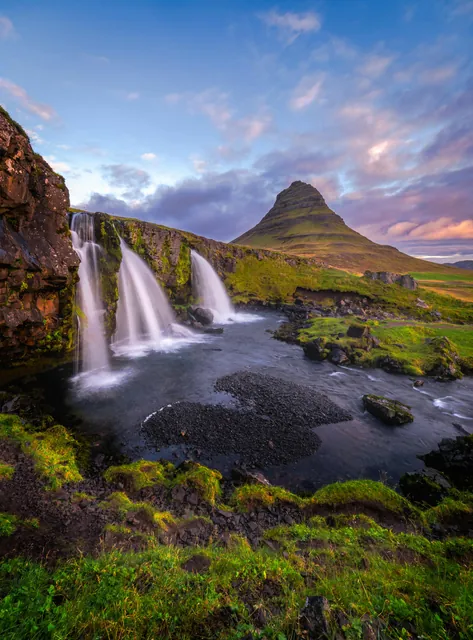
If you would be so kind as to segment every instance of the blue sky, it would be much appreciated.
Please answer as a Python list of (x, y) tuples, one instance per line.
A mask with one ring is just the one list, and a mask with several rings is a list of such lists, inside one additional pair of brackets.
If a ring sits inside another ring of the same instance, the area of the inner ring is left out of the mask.
[(0, 7), (0, 101), (29, 132), (34, 146), (66, 178), (73, 205), (138, 217), (224, 240), (232, 239), (256, 223), (270, 207), (277, 193), (297, 178), (312, 183), (349, 225), (378, 242), (392, 244), (414, 255), (448, 259), (473, 256), (473, 0), (340, 0), (278, 2), (235, 0), (190, 1), (122, 0), (68, 2), (48, 0), (2, 0)]

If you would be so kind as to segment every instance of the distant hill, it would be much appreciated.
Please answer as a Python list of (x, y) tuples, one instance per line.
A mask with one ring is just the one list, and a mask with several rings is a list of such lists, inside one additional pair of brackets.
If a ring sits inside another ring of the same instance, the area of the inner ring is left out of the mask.
[(473, 270), (473, 260), (465, 260), (463, 261), (458, 261), (454, 263), (444, 263), (445, 265), (458, 268), (464, 269)]
[(335, 267), (362, 274), (367, 269), (377, 271), (392, 271), (400, 273), (413, 272), (454, 272), (446, 266), (411, 257), (390, 246), (377, 244), (347, 226), (341, 217), (331, 210), (318, 190), (309, 184), (297, 180), (278, 195), (272, 208), (257, 225), (233, 241), (234, 243), (276, 250), (308, 257), (316, 257)]

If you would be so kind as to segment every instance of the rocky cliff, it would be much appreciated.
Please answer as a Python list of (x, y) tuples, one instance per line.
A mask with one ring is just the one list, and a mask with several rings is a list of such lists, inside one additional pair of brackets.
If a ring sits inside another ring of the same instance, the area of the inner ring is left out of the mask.
[(42, 157), (34, 153), (26, 132), (0, 107), (0, 352), (1, 368), (33, 363), (40, 358), (64, 356), (72, 347), (73, 286), (77, 276), (78, 258), (72, 247), (67, 220), (69, 194), (62, 177), (55, 173)]

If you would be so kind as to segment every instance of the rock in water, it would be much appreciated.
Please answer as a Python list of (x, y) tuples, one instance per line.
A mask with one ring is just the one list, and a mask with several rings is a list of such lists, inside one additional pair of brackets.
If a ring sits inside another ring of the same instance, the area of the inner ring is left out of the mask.
[(363, 396), (363, 403), (366, 410), (373, 415), (385, 423), (391, 425), (402, 425), (413, 421), (414, 417), (410, 411), (409, 412), (410, 407), (398, 401), (389, 399), (385, 397), (368, 394)]
[(198, 307), (192, 310), (192, 314), (196, 321), (205, 326), (212, 325), (214, 318), (212, 311), (210, 309), (206, 309), (201, 307)]

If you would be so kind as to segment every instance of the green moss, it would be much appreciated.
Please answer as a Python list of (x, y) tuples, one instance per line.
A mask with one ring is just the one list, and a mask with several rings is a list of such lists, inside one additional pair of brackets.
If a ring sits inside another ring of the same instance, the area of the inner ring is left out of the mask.
[(0, 463), (0, 481), (3, 480), (9, 480), (13, 477), (15, 469), (14, 466), (8, 465), (10, 464)]
[[(470, 363), (473, 359), (473, 331), (470, 325), (462, 325), (426, 323), (411, 321), (367, 321), (363, 326), (368, 327), (372, 336), (378, 341), (378, 346), (371, 347), (369, 338), (351, 338), (346, 335), (348, 328), (356, 323), (352, 319), (342, 318), (312, 318), (310, 325), (299, 332), (299, 340), (302, 345), (319, 338), (322, 346), (328, 343), (334, 343), (345, 351), (352, 363), (366, 367), (376, 367), (383, 363), (386, 357), (398, 363), (399, 369), (409, 375), (437, 375), (451, 367), (452, 377), (461, 377), (463, 371), (467, 374), (471, 367)], [(326, 358), (330, 350), (326, 350)]]
[(20, 521), (18, 517), (14, 515), (6, 513), (0, 513), (0, 536), (6, 537), (11, 535), (17, 530), (17, 526)]
[(95, 501), (95, 497), (85, 492), (75, 492), (72, 497), (72, 501), (74, 502), (78, 502), (85, 501), (91, 502)]
[(351, 503), (370, 504), (374, 504), (398, 514), (411, 515), (417, 515), (417, 509), (411, 505), (408, 501), (393, 490), (382, 483), (370, 480), (354, 480), (345, 482), (339, 482), (325, 486), (316, 492), (311, 500), (311, 505), (335, 507), (346, 505)]
[(176, 475), (171, 481), (171, 486), (182, 485), (191, 488), (197, 492), (202, 499), (214, 505), (221, 495), (222, 492), (220, 484), (222, 477), (220, 472), (208, 468), (195, 462), (188, 462), (180, 467)]
[(473, 505), (450, 497), (446, 497), (441, 503), (425, 512), (425, 516), (428, 523), (452, 524), (456, 522), (460, 523), (468, 518), (473, 522)]
[(118, 280), (119, 270), (122, 258), (119, 236), (111, 218), (103, 214), (95, 214), (95, 231), (97, 240), (104, 250), (100, 253), (99, 265), (101, 294), (105, 310), (104, 319), (105, 330), (108, 337), (111, 337), (115, 331), (116, 325), (116, 314), (119, 296), (118, 285)]
[(101, 507), (112, 511), (122, 520), (133, 517), (143, 524), (162, 531), (167, 531), (175, 522), (174, 517), (168, 512), (161, 512), (155, 509), (150, 503), (144, 502), (132, 502), (124, 492), (115, 492), (108, 497), (107, 500), (101, 503)]
[(36, 472), (47, 481), (47, 486), (51, 489), (58, 489), (65, 483), (81, 481), (82, 477), (79, 471), (75, 455), (78, 444), (62, 425), (56, 425), (40, 433), (29, 432), (26, 425), (16, 416), (5, 414), (0, 414), (0, 438), (8, 439), (20, 445), (24, 453), (33, 459)]
[(175, 268), (176, 282), (177, 287), (182, 287), (186, 285), (190, 281), (191, 275), (191, 260), (190, 249), (186, 242), (182, 241), (180, 247), (178, 261)]
[(240, 512), (252, 511), (257, 508), (265, 507), (269, 507), (277, 503), (288, 503), (301, 506), (306, 502), (301, 498), (280, 487), (272, 486), (266, 486), (256, 484), (252, 485), (245, 485), (237, 488), (232, 495), (230, 503)]
[(152, 462), (144, 460), (140, 460), (130, 464), (110, 467), (104, 474), (104, 477), (107, 482), (122, 482), (125, 486), (137, 491), (143, 488), (155, 485), (168, 485), (171, 473), (174, 469), (174, 465), (164, 461)]

